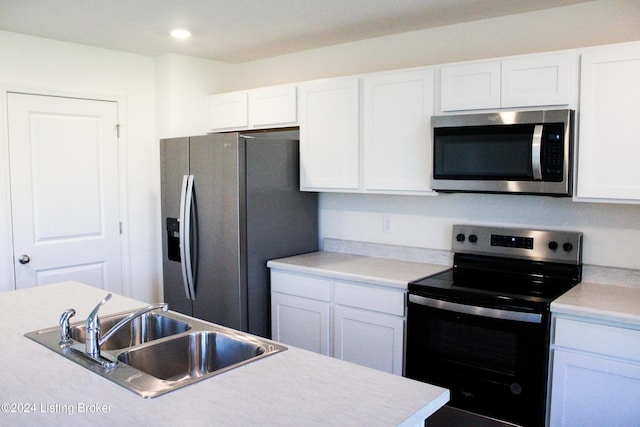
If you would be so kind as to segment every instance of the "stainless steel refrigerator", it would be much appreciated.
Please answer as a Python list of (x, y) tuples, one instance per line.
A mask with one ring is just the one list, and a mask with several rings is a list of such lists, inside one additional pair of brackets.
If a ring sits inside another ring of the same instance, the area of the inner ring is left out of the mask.
[(266, 337), (270, 337), (270, 298), (269, 275), (266, 262), (271, 259), (315, 251), (318, 247), (318, 194), (299, 191), (298, 131), (265, 132), (223, 133), (161, 140), (161, 166), (164, 298), (170, 309), (212, 322)]

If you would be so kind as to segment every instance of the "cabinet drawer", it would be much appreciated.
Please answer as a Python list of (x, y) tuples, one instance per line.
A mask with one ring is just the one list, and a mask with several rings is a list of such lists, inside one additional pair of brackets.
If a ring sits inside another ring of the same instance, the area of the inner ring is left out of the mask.
[(555, 328), (554, 345), (560, 346), (633, 360), (640, 361), (640, 330), (628, 329), (621, 327), (611, 326), (600, 324), (561, 318), (557, 318), (555, 322)]
[(377, 288), (342, 282), (336, 282), (334, 290), (335, 294), (335, 303), (348, 306), (400, 316), (404, 316), (405, 300), (405, 292), (401, 290), (396, 291)]
[(331, 289), (331, 280), (316, 277), (282, 272), (277, 270), (271, 270), (271, 291), (323, 301), (330, 301)]

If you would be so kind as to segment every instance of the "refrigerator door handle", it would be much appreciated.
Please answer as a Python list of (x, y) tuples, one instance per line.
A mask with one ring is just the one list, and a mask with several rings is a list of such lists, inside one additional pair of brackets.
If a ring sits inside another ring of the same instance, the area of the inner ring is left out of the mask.
[(180, 205), (179, 232), (180, 236), (180, 245), (181, 267), (186, 297), (191, 300), (195, 300), (194, 278), (193, 272), (191, 248), (191, 213), (193, 201), (193, 193), (194, 175), (184, 175), (183, 179), (181, 192)]

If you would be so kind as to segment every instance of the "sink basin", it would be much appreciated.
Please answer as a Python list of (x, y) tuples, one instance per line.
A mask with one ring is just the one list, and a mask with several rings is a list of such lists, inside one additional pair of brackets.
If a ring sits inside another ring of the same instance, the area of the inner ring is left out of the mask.
[[(25, 333), (26, 337), (103, 377), (145, 398), (152, 398), (223, 373), (246, 364), (254, 362), (287, 349), (276, 342), (170, 311), (161, 313), (151, 312), (133, 320), (131, 324), (118, 331), (101, 346), (101, 359), (110, 362), (106, 364), (97, 363), (85, 354), (86, 329), (83, 321), (75, 323), (70, 326), (71, 344), (60, 345), (60, 326)], [(100, 317), (101, 330), (106, 332), (119, 321), (134, 311)]]
[[(108, 350), (121, 349), (133, 346), (150, 341), (184, 332), (190, 330), (191, 326), (187, 323), (164, 315), (151, 312), (136, 318), (109, 338), (101, 347), (102, 350)], [(86, 326), (84, 323), (70, 328), (70, 336), (74, 340), (83, 344), (86, 340)], [(104, 334), (111, 329), (116, 323), (126, 316), (126, 314), (101, 318), (101, 330)]]
[(216, 332), (197, 332), (139, 348), (132, 349), (119, 355), (118, 360), (154, 377), (169, 381), (182, 381), (201, 377), (212, 373), (219, 372), (234, 365), (251, 360), (267, 352), (265, 347), (256, 342), (231, 336)]

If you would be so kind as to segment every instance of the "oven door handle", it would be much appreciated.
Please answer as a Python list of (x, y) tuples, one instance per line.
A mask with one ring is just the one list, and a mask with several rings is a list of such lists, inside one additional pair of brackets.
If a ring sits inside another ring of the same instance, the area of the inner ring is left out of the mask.
[(459, 313), (505, 320), (510, 320), (531, 323), (542, 323), (542, 314), (536, 313), (528, 313), (506, 310), (475, 306), (428, 298), (413, 294), (409, 294), (409, 302), (424, 306)]

